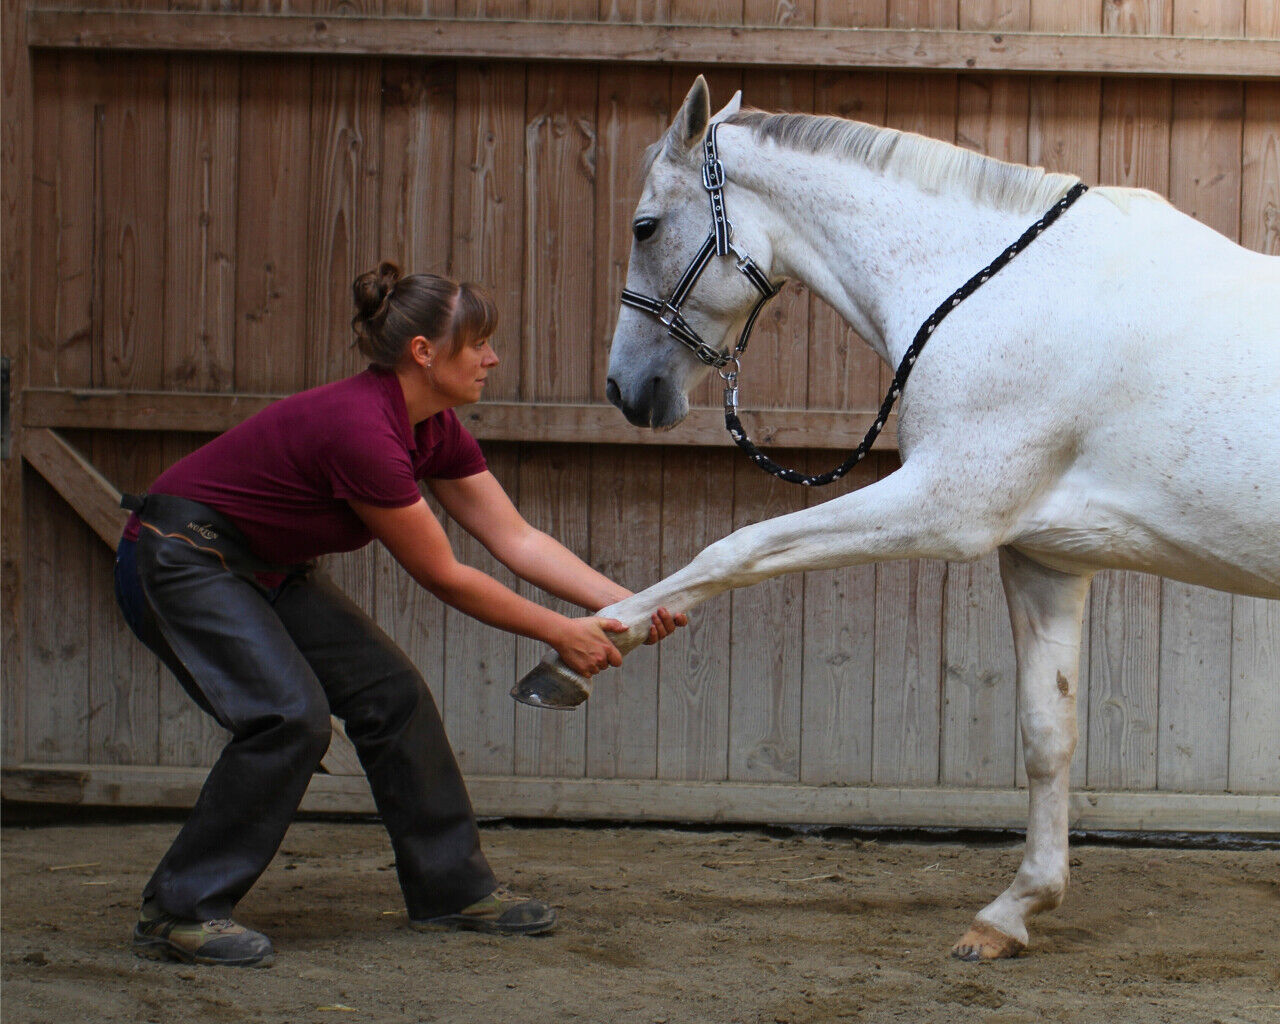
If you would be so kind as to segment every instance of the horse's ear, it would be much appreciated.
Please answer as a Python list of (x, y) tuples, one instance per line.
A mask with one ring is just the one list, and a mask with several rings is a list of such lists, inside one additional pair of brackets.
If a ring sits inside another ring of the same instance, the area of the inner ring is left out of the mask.
[(666, 148), (678, 153), (690, 150), (701, 143), (710, 122), (710, 103), (709, 90), (705, 79), (702, 75), (698, 75), (666, 135)]
[(711, 124), (719, 123), (739, 112), (741, 105), (742, 91), (738, 90), (724, 107), (709, 120)]

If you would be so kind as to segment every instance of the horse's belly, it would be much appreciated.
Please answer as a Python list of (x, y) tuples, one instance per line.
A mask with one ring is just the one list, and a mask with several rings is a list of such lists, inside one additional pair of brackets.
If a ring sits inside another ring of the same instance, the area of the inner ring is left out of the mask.
[(1215, 508), (1211, 500), (1191, 514), (1166, 502), (1134, 503), (1136, 488), (1110, 495), (1100, 490), (1087, 494), (1068, 487), (1055, 490), (1035, 510), (1024, 517), (1009, 542), (1050, 567), (1070, 572), (1088, 572), (1103, 569), (1132, 570), (1156, 574), (1192, 584), (1246, 595), (1280, 599), (1280, 516), (1241, 517), (1238, 509)]

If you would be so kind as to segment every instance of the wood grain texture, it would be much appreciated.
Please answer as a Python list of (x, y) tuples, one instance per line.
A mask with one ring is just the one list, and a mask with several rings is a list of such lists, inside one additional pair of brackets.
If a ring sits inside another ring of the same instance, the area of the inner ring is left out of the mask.
[[(520, 447), (519, 486), (519, 509), (526, 520), (536, 528), (544, 531), (579, 556), (589, 556), (591, 531), (590, 451), (578, 446), (544, 450), (534, 444)], [(566, 713), (516, 706), (515, 773), (519, 775), (581, 776), (585, 773), (586, 713), (581, 709)], [(583, 614), (582, 610), (558, 598), (552, 598), (522, 581), (516, 589), (524, 596), (572, 618)], [(545, 645), (525, 638), (517, 638), (516, 646), (519, 675), (533, 667), (545, 652)]]
[[(801, 697), (806, 627), (803, 576), (788, 574), (733, 592), (731, 602), (731, 675), (729, 681), (730, 779), (771, 781), (798, 780), (800, 772)], [(734, 529), (799, 511), (805, 504), (808, 491), (772, 477), (734, 453)], [(794, 465), (801, 457), (800, 453), (782, 451), (777, 456)]]
[[(840, 783), (870, 783), (872, 776), (873, 724), (874, 718), (876, 566), (865, 565), (803, 575), (804, 636), (801, 677), (801, 781), (819, 784)], [(820, 489), (805, 489), (805, 496), (810, 507), (874, 482), (877, 476), (874, 460), (854, 468), (844, 480)], [(828, 470), (830, 459), (811, 453), (807, 461), (810, 474)]]
[[(663, 644), (660, 651), (659, 744), (659, 777), (670, 779), (727, 779), (730, 744), (729, 707), (731, 596), (725, 593), (691, 611), (689, 625)], [(684, 566), (707, 545), (731, 532), (733, 521), (733, 456), (722, 452), (668, 451), (664, 453), (662, 495), (685, 494), (683, 505), (663, 501), (660, 573), (665, 577)]]
[[(608, 446), (593, 446), (588, 457), (591, 563), (594, 568), (631, 590), (639, 590), (659, 579), (663, 500), (662, 487), (663, 452), (655, 450), (636, 451)], [(657, 776), (659, 681), (659, 648), (643, 646), (626, 658), (621, 669), (612, 669), (598, 677), (587, 708), (586, 775), (595, 778), (653, 778)]]
[[(694, 13), (676, 16), (678, 27), (579, 23), (570, 34), (558, 22), (525, 20), (394, 20), (357, 16), (323, 19), (298, 14), (244, 15), (91, 12), (36, 9), (30, 14), (27, 27), (34, 45), (47, 49), (93, 49), (154, 52), (171, 51), (364, 57), (420, 57), (449, 60), (680, 65), (689, 74), (708, 68), (707, 53), (715, 53), (717, 65), (804, 69), (821, 67), (1038, 74), (1046, 72), (1141, 76), (1253, 79), (1275, 78), (1280, 40), (1182, 39), (1164, 34), (989, 33), (923, 28), (856, 29), (744, 26), (727, 35), (714, 26), (719, 5), (671, 0), (672, 10), (687, 4)], [(955, 9), (947, 5), (938, 11), (931, 1), (909, 6), (954, 21)]]

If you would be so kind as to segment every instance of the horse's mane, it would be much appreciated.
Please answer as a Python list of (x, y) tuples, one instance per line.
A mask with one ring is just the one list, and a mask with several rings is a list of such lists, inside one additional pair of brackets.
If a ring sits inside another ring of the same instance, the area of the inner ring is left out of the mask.
[(770, 140), (793, 150), (818, 154), (827, 153), (856, 160), (873, 170), (896, 174), (933, 193), (958, 188), (977, 202), (1018, 213), (1040, 212), (1053, 204), (1080, 180), (1077, 176), (1047, 172), (1043, 169), (1005, 162), (945, 142), (912, 133), (829, 116), (788, 113), (770, 113), (748, 108), (728, 117), (725, 122), (751, 128), (757, 139)]

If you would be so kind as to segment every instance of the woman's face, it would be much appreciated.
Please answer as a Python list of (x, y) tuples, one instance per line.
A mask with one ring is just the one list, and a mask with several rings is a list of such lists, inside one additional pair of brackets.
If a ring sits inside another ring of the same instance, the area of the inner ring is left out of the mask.
[(488, 372), (499, 364), (499, 359), (493, 347), (491, 338), (483, 338), (460, 346), (451, 356), (437, 357), (429, 368), (429, 377), (436, 392), (452, 406), (469, 404), (478, 401), (482, 395)]

